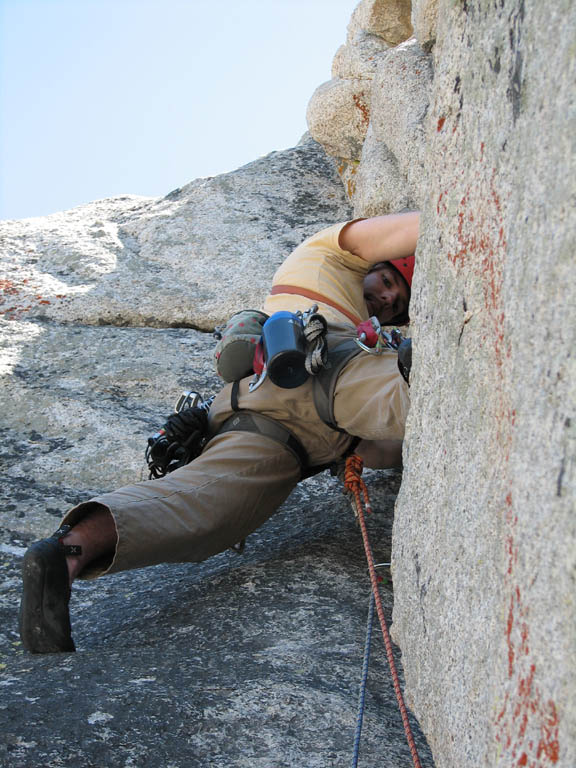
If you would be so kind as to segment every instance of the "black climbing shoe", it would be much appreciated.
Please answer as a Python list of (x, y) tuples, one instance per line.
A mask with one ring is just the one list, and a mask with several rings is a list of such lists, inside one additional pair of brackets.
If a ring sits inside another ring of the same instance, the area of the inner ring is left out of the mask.
[(409, 386), (409, 380), (412, 361), (412, 338), (407, 338), (402, 340), (398, 348), (398, 367), (402, 376)]
[(69, 579), (66, 558), (67, 550), (79, 549), (65, 547), (60, 540), (69, 530), (69, 526), (64, 526), (48, 538), (33, 543), (24, 555), (22, 568), (23, 588), (19, 617), (19, 627), (21, 639), (25, 649), (33, 653), (74, 652), (75, 646), (72, 638), (68, 606), (70, 597)]

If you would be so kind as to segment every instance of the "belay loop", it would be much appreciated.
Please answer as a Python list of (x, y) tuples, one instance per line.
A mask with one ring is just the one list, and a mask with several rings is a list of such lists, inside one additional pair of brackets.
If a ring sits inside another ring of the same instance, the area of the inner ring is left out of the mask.
[(352, 497), (352, 505), (361, 529), (364, 546), (376, 608), (384, 641), (388, 663), (407, 741), (415, 768), (422, 768), (409, 722), (393, 654), (392, 645), (383, 609), (372, 551), (368, 536), (364, 514), (364, 507), (367, 513), (371, 513), (370, 502), (366, 485), (361, 476), (363, 469), (363, 460), (357, 455), (353, 454), (347, 458), (344, 471), (344, 481), (345, 489)]

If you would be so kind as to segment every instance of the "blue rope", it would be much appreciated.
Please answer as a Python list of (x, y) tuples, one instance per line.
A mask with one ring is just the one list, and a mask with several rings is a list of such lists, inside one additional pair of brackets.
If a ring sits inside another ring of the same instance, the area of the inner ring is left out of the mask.
[(375, 603), (374, 593), (371, 590), (366, 629), (366, 634), (362, 672), (362, 676), (358, 702), (358, 709), (354, 745), (354, 749), (351, 768), (357, 768), (365, 704), (365, 699), (368, 671), (370, 655)]

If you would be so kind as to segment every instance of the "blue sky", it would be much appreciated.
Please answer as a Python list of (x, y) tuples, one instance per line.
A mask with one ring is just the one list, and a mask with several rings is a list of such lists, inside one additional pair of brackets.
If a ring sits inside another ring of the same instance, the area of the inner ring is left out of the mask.
[(273, 150), (294, 146), (306, 129), (305, 110), (315, 88), (330, 77), (331, 60), (346, 36), (346, 27), (358, 0), (0, 0), (0, 219), (42, 216), (100, 198), (126, 193), (159, 196), (198, 177), (230, 171)]

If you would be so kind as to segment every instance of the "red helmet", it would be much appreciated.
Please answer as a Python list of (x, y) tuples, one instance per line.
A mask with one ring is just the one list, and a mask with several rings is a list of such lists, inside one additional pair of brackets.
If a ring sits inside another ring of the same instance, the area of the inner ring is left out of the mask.
[(392, 265), (403, 277), (410, 288), (411, 288), (414, 269), (415, 259), (415, 255), (410, 255), (410, 256), (388, 261), (387, 263)]

